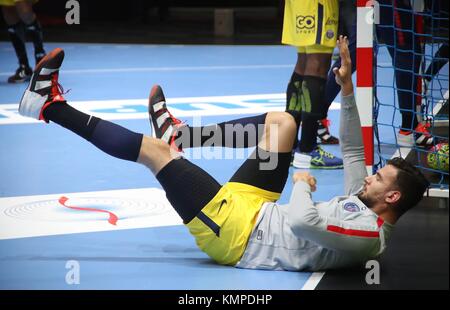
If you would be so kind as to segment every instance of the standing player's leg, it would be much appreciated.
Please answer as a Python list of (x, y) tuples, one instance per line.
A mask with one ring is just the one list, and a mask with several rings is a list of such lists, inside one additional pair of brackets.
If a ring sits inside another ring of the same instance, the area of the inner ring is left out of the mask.
[(117, 158), (143, 164), (153, 172), (165, 191), (169, 201), (185, 223), (191, 221), (202, 209), (221, 189), (221, 185), (205, 171), (184, 159), (173, 157), (169, 145), (162, 141), (133, 132), (118, 125), (79, 111), (68, 105), (62, 95), (58, 81), (59, 69), (64, 57), (64, 52), (60, 49), (56, 49), (43, 58), (36, 68), (30, 83), (21, 100), (19, 108), (19, 114), (40, 120), (55, 122), (85, 139), (107, 154)]
[(420, 96), (416, 95), (419, 91), (419, 74), (422, 57), (422, 51), (420, 38), (416, 33), (414, 12), (409, 4), (405, 4), (400, 1), (393, 2), (385, 0), (381, 0), (380, 17), (380, 24), (377, 28), (377, 35), (380, 40), (387, 45), (393, 64), (397, 90), (400, 111), (402, 120), (397, 140), (399, 145), (411, 147), (415, 145), (423, 147), (427, 147), (434, 144), (434, 139), (424, 124), (419, 123), (416, 114), (416, 106), (420, 100)]
[(299, 48), (297, 56), (297, 62), (293, 73), (289, 81), (286, 92), (286, 111), (294, 111), (301, 112), (301, 104), (300, 100), (302, 92), (302, 85), (304, 77), (304, 74), (306, 66), (306, 50), (303, 48)]
[(431, 88), (429, 86), (433, 79), (439, 72), (449, 61), (449, 46), (448, 42), (444, 42), (436, 53), (435, 53), (431, 62), (428, 66), (424, 75), (425, 85), (426, 83), (426, 89), (424, 93)]
[(45, 52), (43, 44), (43, 35), (41, 26), (33, 10), (32, 3), (30, 0), (23, 0), (21, 1), (17, 1), (15, 5), (18, 14), (25, 26), (25, 30), (31, 39), (33, 43), (35, 55), (35, 61), (36, 65), (45, 55)]
[(342, 168), (342, 160), (330, 153), (326, 152), (317, 145), (317, 140), (319, 121), (326, 117), (327, 107), (325, 100), (325, 87), (328, 79), (326, 79), (330, 66), (332, 54), (332, 49), (320, 46), (319, 44), (311, 47), (306, 47), (306, 65), (303, 74), (302, 92), (300, 98), (302, 113), (301, 138), (299, 142), (298, 152), (295, 154), (293, 163), (294, 167), (301, 168), (336, 169)]
[(5, 21), (7, 25), (7, 29), (9, 36), (11, 42), (13, 46), (19, 62), (19, 67), (14, 74), (8, 78), (8, 83), (21, 83), (29, 80), (32, 74), (32, 70), (29, 64), (25, 44), (25, 35), (23, 25), (15, 9), (14, 5), (9, 6), (3, 5), (1, 7), (3, 16)]
[(303, 108), (301, 140), (300, 139), (299, 149), (301, 153), (311, 153), (317, 145), (316, 141), (317, 135), (318, 123), (317, 121), (321, 119), (326, 115), (325, 102), (324, 98), (325, 94), (326, 78), (330, 67), (332, 54), (324, 52), (325, 53), (312, 53), (306, 55), (306, 67), (303, 75), (304, 79), (302, 85), (302, 93), (301, 100)]
[(298, 168), (342, 168), (342, 160), (323, 150), (317, 146), (318, 121), (324, 117), (324, 90), (332, 54), (337, 38), (337, 30), (339, 15), (338, 1), (310, 0), (312, 1), (286, 1), (285, 8), (282, 43), (298, 47), (298, 60), (287, 90), (287, 101), (286, 106), (287, 110), (302, 111), (302, 130), (298, 148), (299, 152), (294, 157), (294, 166)]

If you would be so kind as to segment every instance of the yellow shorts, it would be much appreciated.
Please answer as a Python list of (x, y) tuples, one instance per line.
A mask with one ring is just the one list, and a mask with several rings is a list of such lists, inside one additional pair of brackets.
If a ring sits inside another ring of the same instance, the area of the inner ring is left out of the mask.
[(314, 44), (316, 45), (306, 46), (301, 46), (297, 48), (297, 52), (299, 53), (310, 54), (332, 54), (334, 49), (334, 47), (330, 47), (322, 45)]
[(14, 6), (16, 2), (19, 2), (26, 1), (30, 2), (34, 4), (35, 3), (39, 1), (37, 0), (31, 0), (33, 1), (29, 0), (0, 0), (0, 6)]
[(294, 46), (301, 47), (298, 52), (309, 53), (331, 53), (336, 45), (339, 19), (339, 5), (338, 0), (286, 0), (285, 4), (284, 21), (283, 28), (282, 43)]
[(250, 185), (240, 183), (230, 182), (225, 184), (212, 200), (208, 203), (196, 217), (186, 225), (193, 236), (195, 237), (198, 247), (214, 260), (219, 263), (225, 265), (235, 265), (241, 258), (245, 250), (249, 238), (258, 215), (263, 203), (271, 201), (273, 202), (279, 199), (281, 193), (276, 193), (264, 190)]

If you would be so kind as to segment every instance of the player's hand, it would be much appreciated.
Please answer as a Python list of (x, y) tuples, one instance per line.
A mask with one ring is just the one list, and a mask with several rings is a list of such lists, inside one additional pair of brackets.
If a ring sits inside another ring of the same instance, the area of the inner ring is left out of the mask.
[(310, 185), (311, 191), (311, 192), (315, 192), (317, 188), (317, 186), (316, 188), (317, 183), (316, 179), (308, 172), (295, 172), (293, 176), (293, 182), (295, 183), (299, 181), (303, 181)]
[(343, 96), (349, 95), (353, 93), (352, 70), (352, 63), (348, 46), (348, 38), (341, 35), (337, 43), (340, 52), (341, 64), (341, 68), (333, 68), (333, 71), (336, 77), (336, 81), (341, 87), (343, 92)]

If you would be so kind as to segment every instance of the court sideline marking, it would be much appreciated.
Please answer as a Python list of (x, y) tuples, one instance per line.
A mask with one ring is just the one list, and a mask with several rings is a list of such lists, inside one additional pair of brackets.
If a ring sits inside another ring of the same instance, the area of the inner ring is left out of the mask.
[[(229, 115), (258, 114), (262, 114), (271, 111), (285, 111), (285, 94), (259, 94), (257, 95), (219, 96), (199, 97), (167, 98), (167, 104), (173, 114), (178, 118), (189, 117), (218, 116)], [(144, 119), (148, 119), (148, 98), (143, 99), (103, 100), (69, 101), (70, 105), (86, 113), (91, 114), (106, 120)], [(31, 123), (38, 123), (38, 121), (30, 118), (23, 117), (18, 114), (18, 103), (11, 103), (7, 104), (0, 104), (0, 125)], [(330, 110), (339, 110), (341, 104), (335, 102), (330, 106)]]

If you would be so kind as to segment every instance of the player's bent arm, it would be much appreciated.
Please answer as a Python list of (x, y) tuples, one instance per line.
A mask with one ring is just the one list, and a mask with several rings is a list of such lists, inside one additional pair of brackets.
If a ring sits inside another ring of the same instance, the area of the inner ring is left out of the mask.
[(343, 251), (363, 257), (375, 257), (380, 249), (381, 244), (378, 234), (380, 229), (375, 225), (360, 224), (350, 221), (343, 221), (333, 217), (322, 217), (319, 213), (311, 198), (311, 192), (310, 187), (305, 181), (299, 181), (294, 186), (290, 201), (288, 207), (288, 222), (293, 232), (297, 237), (309, 240), (316, 243), (325, 248), (337, 251)]

